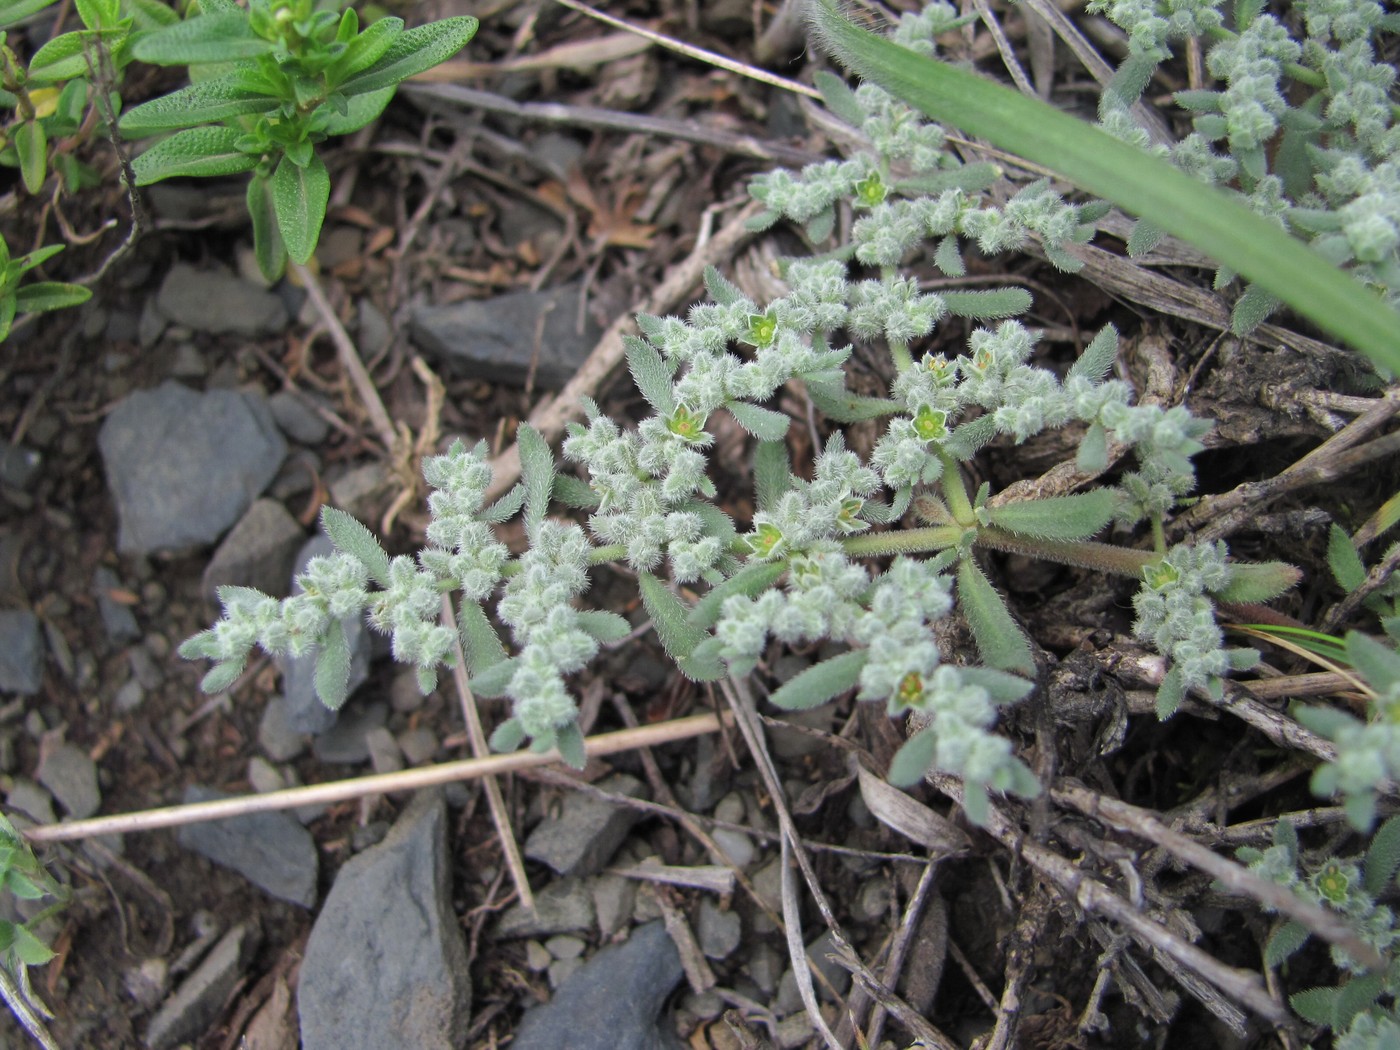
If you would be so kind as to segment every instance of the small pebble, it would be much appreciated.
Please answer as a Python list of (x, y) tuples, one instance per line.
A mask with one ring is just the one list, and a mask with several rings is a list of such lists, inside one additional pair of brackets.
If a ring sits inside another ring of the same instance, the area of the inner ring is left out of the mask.
[(554, 960), (549, 951), (538, 940), (528, 940), (526, 944), (526, 968), (533, 972), (540, 972), (546, 969)]
[(579, 958), (587, 948), (587, 942), (579, 937), (561, 934), (551, 937), (545, 941), (545, 946), (553, 958), (559, 960)]

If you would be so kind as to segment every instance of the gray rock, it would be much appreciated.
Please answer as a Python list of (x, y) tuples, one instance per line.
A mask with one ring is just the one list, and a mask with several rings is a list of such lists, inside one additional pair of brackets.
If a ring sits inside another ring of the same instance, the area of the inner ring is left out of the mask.
[(236, 522), (276, 474), (287, 448), (261, 396), (222, 389), (201, 394), (170, 380), (154, 390), (139, 391), (124, 398), (103, 422), (98, 441), (119, 520), (118, 550), (126, 554), (145, 554), (160, 550), (174, 550), (209, 545)]
[(422, 792), (410, 804), (382, 843), (349, 860), (342, 868), (312, 930), (301, 969), (298, 996), (303, 1050), (378, 1050), (398, 1046), (424, 1050), (465, 1047), (471, 995), (464, 938), (450, 901), (451, 885), (446, 837), (447, 812), (440, 792)]
[[(180, 845), (239, 873), (273, 896), (308, 908), (315, 902), (319, 867), (319, 859), (313, 839), (295, 818), (284, 812), (265, 812), (183, 826), (178, 831)], [(193, 784), (185, 790), (183, 802), (190, 803), (231, 797), (225, 793)]]
[(422, 725), (402, 731), (395, 740), (408, 765), (415, 766), (430, 762), (439, 750), (440, 742), (437, 734), (426, 726)]
[(40, 783), (49, 790), (73, 819), (84, 819), (96, 813), (102, 801), (98, 786), (96, 765), (86, 752), (70, 743), (64, 743), (46, 752), (41, 760), (36, 775)]
[(156, 305), (167, 318), (197, 331), (213, 333), (235, 333), (250, 336), (281, 331), (289, 322), (287, 311), (279, 297), (223, 270), (200, 271), (186, 264), (177, 263), (169, 271), (156, 297)]
[(726, 959), (739, 945), (742, 934), (742, 925), (739, 913), (732, 911), (722, 911), (709, 897), (701, 899), (695, 931), (697, 939), (702, 950), (707, 957), (718, 960)]
[(593, 348), (602, 330), (586, 315), (581, 332), (578, 327), (582, 290), (578, 283), (544, 291), (511, 293), (486, 300), (468, 301), (441, 307), (415, 306), (410, 313), (412, 338), (430, 355), (454, 363), (466, 375), (519, 386), (524, 384), (533, 359), (538, 358), (534, 384), (539, 388), (558, 389), (571, 379)]
[(388, 348), (393, 337), (393, 333), (388, 321), (377, 307), (367, 299), (361, 299), (358, 308), (358, 338), (359, 348), (362, 354), (371, 357), (380, 353)]
[(683, 975), (679, 954), (661, 922), (657, 922), (635, 929), (624, 943), (603, 948), (567, 980), (549, 1003), (525, 1013), (512, 1044), (513, 1050), (668, 1050), (682, 1046), (670, 1023), (660, 1016), (664, 1003)]
[(594, 879), (592, 892), (598, 928), (603, 935), (609, 938), (621, 930), (630, 918), (635, 905), (637, 884), (634, 880), (613, 874), (603, 874)]
[[(558, 815), (546, 818), (531, 833), (524, 846), (526, 856), (543, 862), (561, 875), (589, 875), (598, 872), (610, 859), (640, 816), (639, 811), (613, 805), (582, 793), (566, 795)], [(610, 792), (635, 797), (643, 797), (645, 789), (641, 781), (626, 774), (619, 774), (598, 782), (597, 787)]]
[(332, 505), (345, 511), (363, 522), (371, 519), (392, 485), (392, 477), (386, 465), (378, 461), (355, 467), (328, 482)]
[(116, 574), (106, 566), (99, 566), (94, 572), (92, 593), (96, 601), (105, 631), (109, 640), (118, 645), (132, 641), (140, 636), (140, 628), (129, 605), (114, 599), (114, 593), (125, 590)]
[(335, 724), (314, 739), (313, 750), (317, 758), (324, 763), (357, 764), (369, 760), (371, 753), (368, 737), (371, 732), (384, 726), (388, 715), (388, 705), (382, 701), (343, 711)]
[(742, 833), (721, 828), (712, 832), (712, 837), (728, 859), (739, 869), (746, 869), (753, 861), (757, 852), (751, 839)]
[(214, 600), (218, 586), (230, 585), (250, 587), (275, 597), (283, 597), (287, 592), (289, 579), (298, 550), (306, 540), (305, 531), (280, 502), (265, 498), (256, 499), (217, 548), (203, 574), (202, 585), (207, 597)]
[(269, 397), (269, 406), (277, 423), (288, 437), (304, 445), (315, 446), (325, 440), (331, 425), (309, 405), (306, 398), (288, 390), (282, 390)]
[[(313, 735), (323, 733), (335, 725), (338, 713), (326, 707), (317, 696), (315, 689), (316, 656), (309, 655), (296, 658), (284, 657), (277, 660), (283, 674), (282, 688), (287, 724), (294, 731)], [(367, 678), (370, 659), (370, 641), (366, 627), (359, 617), (343, 621), (352, 655), (347, 696), (352, 695)], [(335, 552), (335, 546), (323, 532), (319, 532), (302, 546), (295, 559), (292, 593), (301, 593), (302, 589), (295, 579), (313, 557), (327, 556)], [(363, 753), (358, 759), (335, 759), (341, 761), (363, 761)]]
[(9, 810), (22, 812), (41, 824), (54, 824), (57, 820), (50, 794), (33, 781), (23, 778), (16, 778), (6, 797), (6, 805)]
[(259, 937), (256, 927), (245, 923), (234, 927), (223, 937), (194, 972), (190, 974), (150, 1021), (145, 1038), (145, 1045), (151, 1050), (166, 1050), (205, 1033), (216, 1019), (255, 951)]
[(38, 452), (0, 440), (0, 484), (21, 490), (26, 489), (37, 475), (43, 458)]
[(785, 959), (773, 948), (767, 944), (760, 944), (749, 953), (746, 968), (749, 976), (760, 990), (771, 996), (779, 984), (784, 969)]
[(532, 911), (518, 904), (508, 909), (502, 916), (497, 929), (498, 938), (547, 936), (552, 934), (588, 931), (594, 924), (594, 906), (589, 880), (566, 878), (551, 883), (535, 895), (535, 907)]
[(43, 646), (38, 618), (27, 610), (0, 609), (0, 692), (35, 695), (41, 687), (43, 667)]
[(380, 774), (397, 772), (403, 769), (404, 764), (403, 755), (392, 733), (384, 725), (368, 730), (363, 737), (374, 772)]
[(293, 759), (303, 751), (309, 742), (309, 735), (296, 729), (292, 724), (287, 701), (280, 697), (273, 697), (267, 702), (259, 724), (258, 735), (259, 745), (267, 756), (275, 762), (284, 762)]

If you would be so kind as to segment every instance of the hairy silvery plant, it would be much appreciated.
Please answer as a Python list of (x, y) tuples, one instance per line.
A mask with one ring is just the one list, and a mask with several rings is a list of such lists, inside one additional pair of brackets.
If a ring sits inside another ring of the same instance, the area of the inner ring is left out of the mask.
[[(768, 208), (760, 223), (796, 220), (818, 244), (831, 238), (838, 209), (852, 209), (851, 241), (783, 265), (786, 294), (758, 304), (712, 269), (707, 275), (708, 299), (683, 317), (642, 317), (626, 348), (631, 375), (652, 413), (632, 429), (588, 402), (561, 449), (580, 474), (562, 473), (542, 436), (520, 430), (521, 481), (495, 504), (484, 503), (492, 475), (484, 446), (459, 443), (423, 464), (430, 485), (428, 546), (415, 557), (389, 557), (368, 530), (338, 510), (322, 514), (338, 553), (311, 561), (300, 579), (304, 592), (280, 602), (245, 588), (222, 588), (224, 618), (183, 645), (182, 655), (215, 660), (203, 688), (227, 689), (256, 645), (275, 654), (318, 652), (317, 689), (331, 707), (344, 701), (350, 655), (342, 624), (353, 615), (392, 636), (395, 657), (417, 667), (422, 688), (431, 688), (459, 639), (438, 620), (442, 594), (460, 591), (457, 620), (473, 689), (482, 696), (510, 698), (512, 713), (491, 738), (495, 747), (559, 748), (566, 760), (581, 766), (584, 749), (566, 679), (633, 626), (614, 612), (582, 607), (591, 568), (610, 561), (629, 565), (659, 639), (684, 676), (699, 682), (754, 672), (774, 644), (824, 644), (824, 658), (771, 694), (786, 709), (814, 706), (852, 690), (896, 715), (918, 711), (921, 725), (893, 760), (891, 780), (911, 784), (933, 767), (964, 778), (968, 816), (982, 820), (990, 790), (1033, 796), (1039, 785), (994, 726), (998, 707), (1028, 695), (1035, 664), (1028, 640), (977, 558), (980, 550), (1010, 551), (1139, 579), (1136, 631), (1169, 659), (1157, 710), (1169, 717), (1190, 689), (1220, 697), (1225, 673), (1256, 661), (1255, 652), (1224, 648), (1215, 603), (1265, 601), (1296, 581), (1289, 565), (1232, 563), (1223, 544), (1167, 546), (1162, 522), (1195, 484), (1191, 462), (1209, 425), (1180, 408), (1132, 405), (1129, 386), (1111, 376), (1119, 337), (1105, 327), (1063, 376), (1031, 362), (1038, 335), (1015, 318), (1031, 305), (1023, 289), (931, 293), (902, 267), (926, 250), (943, 273), (962, 274), (964, 241), (996, 253), (1037, 238), (1053, 263), (1074, 269), (1066, 245), (1089, 236), (1092, 211), (1066, 202), (1045, 182), (1026, 187), (1000, 206), (983, 193), (998, 177), (989, 164), (964, 164), (943, 146), (943, 131), (876, 86), (853, 91), (825, 76), (823, 90), (834, 112), (864, 131), (870, 145), (848, 159), (759, 177), (751, 191)], [(1133, 450), (1138, 464), (1115, 485), (1052, 497), (997, 503), (987, 485), (969, 492), (965, 466), (996, 438), (1017, 442), (1072, 424), (1083, 428), (1077, 464), (1090, 475), (1108, 470), (1111, 450)], [(781, 388), (793, 382), (833, 424), (886, 420), (867, 462), (835, 431), (801, 475), (793, 468), (785, 439), (790, 417), (772, 407)], [(724, 411), (754, 438), (755, 516), (739, 524), (719, 505), (710, 473), (711, 421)], [(895, 376), (884, 396), (856, 395), (846, 385), (852, 350), (841, 335), (887, 349)], [(933, 625), (957, 610), (970, 626), (983, 666), (951, 664), (938, 647)], [(921, 352), (920, 343), (949, 315), (985, 321), (958, 357)], [(904, 41), (925, 47), (957, 19), (936, 4), (897, 30)], [(1150, 528), (1152, 549), (1115, 546), (1091, 540), (1112, 522)], [(528, 549), (514, 557), (492, 528), (521, 514)], [(585, 524), (550, 516), (551, 506), (579, 511)]]

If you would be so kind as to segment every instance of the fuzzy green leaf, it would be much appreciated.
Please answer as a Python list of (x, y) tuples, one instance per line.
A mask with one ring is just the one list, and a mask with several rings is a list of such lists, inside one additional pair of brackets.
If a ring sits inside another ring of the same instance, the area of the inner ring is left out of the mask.
[(840, 654), (809, 667), (795, 676), (771, 694), (769, 699), (775, 706), (787, 710), (803, 710), (816, 707), (854, 688), (858, 683), (860, 674), (868, 660), (870, 650), (860, 649)]
[(852, 394), (833, 396), (822, 390), (809, 387), (808, 395), (816, 409), (833, 422), (849, 423), (891, 415), (901, 410), (903, 406), (893, 400)]
[(1384, 988), (1385, 974), (1381, 972), (1372, 972), (1353, 977), (1341, 987), (1335, 1003), (1333, 1027), (1339, 1031), (1345, 1030), (1357, 1015), (1367, 1008), (1375, 1006)]
[(223, 122), (241, 115), (269, 112), (279, 105), (279, 100), (247, 90), (240, 82), (243, 78), (240, 72), (198, 82), (130, 109), (122, 115), (118, 125), (126, 135), (138, 137), (162, 131)]
[(786, 444), (781, 441), (761, 441), (755, 449), (754, 473), (757, 509), (763, 511), (771, 509), (783, 495), (793, 487), (793, 480)]
[(525, 522), (527, 535), (533, 535), (545, 518), (555, 475), (555, 462), (549, 447), (543, 437), (529, 425), (523, 425), (518, 429), (517, 440), (521, 465), (521, 475), (525, 492)]
[(1400, 655), (1394, 647), (1388, 646), (1361, 632), (1349, 631), (1345, 638), (1346, 650), (1351, 663), (1360, 671), (1370, 685), (1379, 692), (1387, 691), (1400, 681)]
[(1155, 703), (1155, 710), (1159, 720), (1165, 721), (1177, 711), (1185, 697), (1185, 680), (1179, 667), (1173, 666), (1166, 672), (1156, 694)]
[(1231, 565), (1230, 580), (1222, 590), (1213, 593), (1219, 601), (1243, 603), (1254, 603), (1268, 601), (1294, 586), (1302, 576), (1295, 566), (1279, 562), (1235, 563)]
[(458, 608), (458, 623), (468, 676), (479, 675), (491, 667), (506, 660), (507, 654), (496, 630), (490, 622), (479, 603), (463, 600)]
[(334, 114), (327, 120), (324, 129), (325, 133), (332, 136), (350, 134), (367, 126), (380, 116), (395, 94), (397, 88), (389, 87), (379, 91), (359, 94), (346, 98), (346, 112)]
[(1030, 675), (1035, 674), (1035, 663), (1025, 636), (1016, 624), (1000, 594), (996, 591), (971, 556), (960, 559), (957, 572), (958, 605), (967, 620), (980, 654), (986, 664), (996, 669)]
[(1300, 314), (1363, 351), (1393, 374), (1400, 374), (1400, 316), (1371, 291), (1244, 204), (1099, 129), (1048, 104), (959, 67), (918, 54), (854, 25), (842, 15), (836, 0), (813, 0), (809, 8), (818, 41), (851, 69), (928, 115), (1008, 152), (1048, 168), (1093, 195), (1117, 204), (1133, 215), (1147, 218), (1284, 300)]
[(272, 43), (259, 37), (253, 32), (247, 14), (242, 11), (226, 11), (197, 16), (143, 35), (134, 45), (133, 54), (142, 61), (159, 65), (189, 65), (201, 63), (226, 62), (257, 57), (272, 51)]
[(1327, 561), (1332, 574), (1340, 586), (1349, 593), (1355, 590), (1363, 584), (1367, 575), (1367, 570), (1346, 532), (1334, 523), (1330, 526), (1327, 550)]
[(270, 189), (278, 228), (288, 255), (293, 261), (305, 265), (315, 251), (329, 200), (330, 186), (328, 171), (322, 159), (313, 153), (309, 162), (299, 166), (286, 154), (281, 158), (272, 177)]
[(339, 89), (348, 96), (392, 87), (451, 58), (467, 44), (476, 33), (479, 23), (475, 17), (460, 16), (429, 23), (399, 34), (379, 60), (368, 68), (346, 79)]
[(1360, 724), (1358, 720), (1349, 714), (1336, 708), (1313, 705), (1304, 705), (1298, 704), (1291, 709), (1292, 717), (1306, 728), (1328, 739), (1336, 739), (1341, 732), (1354, 728)]
[(675, 411), (676, 405), (673, 394), (673, 382), (674, 370), (651, 344), (635, 336), (624, 336), (623, 340), (630, 373), (637, 388), (658, 415), (668, 417)]
[(589, 510), (597, 508), (601, 501), (599, 496), (586, 481), (569, 474), (557, 474), (554, 479), (551, 497), (557, 502), (570, 507)]
[(920, 783), (933, 765), (937, 748), (937, 737), (933, 727), (921, 730), (907, 740), (899, 749), (892, 760), (887, 776), (889, 783), (897, 787), (907, 787)]
[(604, 611), (586, 610), (578, 613), (578, 627), (600, 643), (605, 644), (620, 642), (632, 632), (632, 626), (626, 618), (614, 613)]
[(250, 217), (253, 231), (254, 255), (263, 277), (269, 281), (276, 281), (284, 274), (287, 260), (287, 252), (277, 222), (268, 178), (255, 174), (249, 183), (246, 193), (246, 204)]
[(95, 33), (83, 30), (64, 33), (50, 40), (33, 55), (28, 68), (28, 79), (35, 84), (46, 84), (90, 76), (90, 70), (87, 50), (90, 41), (93, 48), (100, 46), (110, 46), (116, 41), (110, 40), (101, 45), (97, 42), (99, 37), (113, 35)]
[(937, 195), (952, 189), (957, 189), (969, 194), (978, 193), (994, 186), (1004, 173), (998, 165), (988, 162), (974, 162), (959, 167), (914, 175), (897, 181), (894, 186), (899, 192), (909, 195)]
[(492, 751), (500, 753), (507, 753), (517, 751), (523, 743), (526, 735), (523, 727), (517, 718), (509, 718), (494, 730), (489, 739), (489, 745)]
[(351, 667), (351, 653), (344, 626), (334, 622), (323, 637), (323, 645), (317, 656), (314, 681), (317, 696), (326, 707), (337, 711), (346, 701)]
[(389, 583), (389, 557), (371, 531), (351, 515), (342, 510), (328, 506), (323, 506), (320, 518), (322, 528), (338, 550), (353, 557), (363, 565), (373, 580), (381, 586), (387, 587)]
[(692, 609), (688, 616), (689, 623), (703, 630), (708, 630), (718, 622), (724, 601), (731, 596), (738, 595), (756, 597), (774, 585), (788, 569), (783, 561), (755, 562), (747, 565), (732, 576), (709, 591)]
[(1013, 703), (1022, 699), (1035, 688), (1035, 684), (1021, 677), (987, 667), (967, 666), (959, 669), (962, 678), (967, 682), (985, 689), (994, 703), (999, 705)]
[(1097, 474), (1107, 469), (1108, 462), (1106, 430), (1101, 422), (1095, 421), (1085, 433), (1076, 455), (1076, 466), (1080, 471), (1091, 474)]
[(515, 657), (493, 663), (470, 678), (469, 687), (479, 697), (494, 699), (504, 696), (519, 665), (519, 658)]
[(90, 299), (92, 295), (91, 290), (80, 285), (60, 282), (36, 282), (20, 287), (16, 293), (16, 308), (18, 313), (34, 313), (66, 308), (82, 304)]
[[(526, 493), (524, 484), (517, 482), (509, 491), (488, 507), (479, 512), (478, 516), (481, 521), (493, 524), (500, 524), (510, 519), (523, 507)], [(557, 495), (559, 487), (558, 478), (552, 491)]]
[(1136, 260), (1144, 257), (1163, 240), (1166, 232), (1150, 220), (1142, 219), (1135, 223), (1128, 239), (1126, 246), (1129, 258)]
[(941, 292), (950, 315), (981, 320), (1004, 318), (1022, 314), (1029, 310), (1032, 304), (1032, 296), (1022, 288), (1005, 288), (983, 291)]
[(50, 4), (54, 0), (3, 0), (0, 4), (0, 30), (22, 21)]
[(42, 124), (37, 120), (22, 121), (14, 131), (12, 140), (19, 161), (23, 185), (29, 194), (36, 195), (42, 190), (47, 170), (47, 138)]
[(732, 282), (725, 278), (717, 268), (711, 265), (707, 265), (702, 273), (707, 293), (712, 301), (721, 306), (727, 307), (747, 299), (740, 288)]
[(55, 953), (25, 926), (19, 925), (14, 928), (14, 939), (10, 949), (18, 960), (26, 966), (40, 966), (54, 958)]
[(784, 413), (760, 407), (743, 401), (727, 400), (724, 406), (745, 431), (763, 442), (781, 442), (792, 420)]
[(132, 163), (137, 185), (146, 185), (172, 177), (216, 177), (248, 171), (256, 167), (259, 158), (237, 149), (237, 144), (244, 134), (237, 129), (224, 127), (200, 127), (180, 131), (157, 143), (135, 158)]
[(1115, 327), (1110, 324), (1101, 329), (1073, 364), (1066, 375), (1066, 380), (1081, 377), (1096, 382), (1101, 382), (1109, 375), (1117, 358), (1118, 350), (1118, 333)]
[(555, 744), (565, 764), (576, 770), (582, 770), (586, 764), (587, 758), (585, 745), (581, 730), (575, 721), (555, 730)]
[(215, 664), (203, 677), (200, 685), (201, 691), (211, 694), (227, 691), (243, 672), (245, 661), (240, 659), (223, 661)]
[(823, 101), (829, 110), (847, 124), (855, 128), (861, 128), (867, 119), (865, 111), (857, 102), (855, 94), (841, 79), (827, 71), (818, 71), (814, 77), (814, 84), (822, 96)]
[(1297, 951), (1306, 941), (1310, 934), (1308, 928), (1295, 920), (1291, 920), (1275, 928), (1267, 941), (1264, 954), (1265, 964), (1271, 968), (1277, 967)]
[(348, 77), (365, 70), (381, 59), (403, 31), (404, 21), (396, 17), (385, 17), (377, 20), (355, 35), (347, 44), (345, 50), (327, 72), (327, 80), (332, 88), (337, 87)]
[(674, 660), (679, 661), (693, 652), (696, 646), (707, 637), (706, 632), (689, 621), (688, 617), (689, 611), (677, 596), (659, 579), (651, 573), (643, 571), (639, 575), (640, 592), (645, 608), (668, 655)]
[(1231, 332), (1236, 335), (1247, 335), (1270, 317), (1279, 307), (1280, 299), (1262, 288), (1257, 284), (1251, 283), (1236, 302), (1231, 312)]
[(1397, 870), (1400, 870), (1400, 816), (1392, 816), (1377, 829), (1367, 850), (1364, 866), (1364, 886), (1367, 893), (1377, 899), (1388, 887)]
[(990, 523), (1011, 532), (1040, 539), (1070, 541), (1086, 539), (1098, 532), (1111, 521), (1119, 501), (1112, 489), (1097, 489), (1086, 493), (1014, 502), (998, 507), (987, 509), (986, 513)]

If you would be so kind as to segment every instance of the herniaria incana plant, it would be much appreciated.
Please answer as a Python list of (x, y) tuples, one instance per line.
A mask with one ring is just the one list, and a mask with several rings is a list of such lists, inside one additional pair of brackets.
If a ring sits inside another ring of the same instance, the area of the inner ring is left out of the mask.
[[(1223, 543), (1167, 546), (1163, 523), (1195, 483), (1191, 460), (1210, 425), (1181, 408), (1133, 404), (1129, 385), (1112, 377), (1119, 336), (1105, 327), (1064, 375), (1032, 362), (1039, 336), (1017, 319), (1031, 301), (1022, 289), (924, 292), (911, 263), (928, 257), (943, 274), (961, 275), (966, 240), (990, 255), (1037, 239), (1050, 260), (1068, 271), (1077, 265), (1064, 246), (1087, 238), (1099, 207), (1068, 204), (1045, 182), (1031, 184), (1000, 205), (985, 193), (999, 177), (991, 164), (965, 164), (944, 147), (944, 133), (878, 87), (849, 90), (830, 76), (821, 80), (832, 110), (864, 131), (870, 145), (847, 159), (760, 176), (751, 191), (767, 208), (761, 224), (795, 220), (817, 244), (833, 237), (838, 209), (851, 210), (850, 241), (783, 267), (786, 293), (760, 305), (712, 270), (707, 275), (708, 299), (683, 318), (642, 316), (627, 349), (631, 375), (653, 413), (631, 429), (590, 403), (562, 446), (563, 473), (545, 441), (528, 427), (520, 430), (521, 480), (503, 498), (484, 504), (492, 473), (484, 446), (455, 445), (423, 464), (432, 491), (426, 549), (390, 559), (367, 528), (329, 508), (322, 521), (338, 552), (308, 564), (297, 595), (280, 601), (244, 588), (222, 588), (223, 620), (184, 644), (181, 654), (217, 661), (202, 683), (207, 691), (229, 687), (255, 645), (276, 654), (318, 653), (317, 692), (333, 708), (345, 699), (349, 660), (344, 623), (365, 616), (430, 690), (459, 640), (439, 619), (443, 593), (459, 593), (457, 621), (473, 688), (481, 696), (510, 698), (512, 714), (491, 737), (496, 748), (557, 746), (569, 762), (582, 765), (582, 741), (567, 678), (633, 626), (616, 613), (581, 606), (594, 566), (619, 561), (635, 572), (644, 606), (664, 647), (687, 678), (703, 681), (753, 672), (774, 643), (821, 646), (822, 659), (771, 694), (782, 708), (812, 707), (850, 690), (896, 714), (918, 711), (922, 725), (893, 760), (891, 780), (909, 784), (933, 767), (964, 778), (969, 817), (980, 820), (991, 790), (1032, 796), (1039, 785), (994, 726), (997, 708), (1027, 695), (1035, 665), (1029, 642), (977, 558), (980, 550), (1016, 552), (1139, 579), (1135, 631), (1167, 658), (1157, 712), (1169, 717), (1190, 690), (1219, 698), (1227, 672), (1252, 665), (1258, 654), (1224, 647), (1216, 603), (1267, 601), (1297, 579), (1289, 565), (1232, 563)], [(1067, 495), (1003, 502), (966, 484), (967, 465), (993, 439), (1020, 442), (1064, 426), (1081, 428), (1076, 466), (1097, 478), (1131, 448), (1137, 462), (1118, 482)], [(883, 430), (865, 461), (834, 431), (800, 477), (790, 462), (785, 436), (791, 419), (771, 406), (790, 383), (832, 424), (883, 419)], [(710, 475), (713, 419), (725, 411), (754, 438), (755, 515), (739, 524), (720, 506)], [(856, 395), (846, 387), (853, 349), (846, 339), (885, 348), (894, 368), (886, 397)], [(983, 666), (954, 665), (939, 650), (933, 625), (957, 609), (970, 626)], [(955, 358), (920, 350), (939, 322), (950, 316), (985, 321)], [(924, 48), (957, 20), (944, 4), (901, 22), (896, 38)], [(1124, 530), (1145, 523), (1152, 539), (1147, 550), (1092, 541), (1114, 521)], [(492, 529), (521, 514), (528, 548), (514, 556)], [(586, 524), (550, 515), (551, 506), (578, 510)]]

